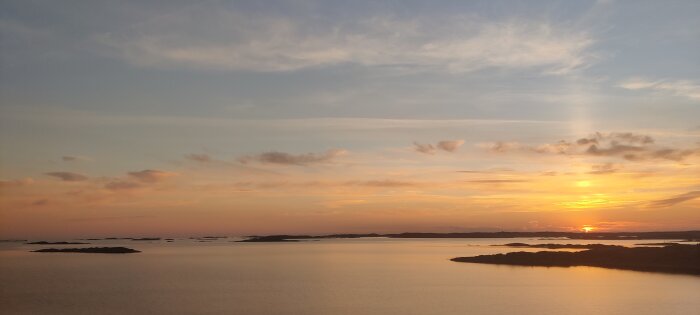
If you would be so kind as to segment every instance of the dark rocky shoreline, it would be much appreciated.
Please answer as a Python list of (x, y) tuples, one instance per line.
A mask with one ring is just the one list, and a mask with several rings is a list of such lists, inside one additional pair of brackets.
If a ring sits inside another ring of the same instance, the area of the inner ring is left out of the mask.
[[(515, 243), (509, 243), (502, 245), (493, 245), (491, 246), (504, 247), (527, 248), (559, 249), (594, 249), (599, 248), (620, 247), (624, 247), (617, 245), (595, 244), (552, 244), (554, 243), (546, 244), (537, 244)], [(670, 243), (664, 243), (668, 245)]]
[(700, 275), (700, 245), (673, 244), (662, 247), (633, 247), (611, 246), (607, 245), (577, 252), (546, 251), (534, 252), (513, 252), (504, 254), (484, 255), (469, 257), (458, 257), (450, 260), (459, 262), (528, 266), (562, 267), (584, 266), (643, 271)]

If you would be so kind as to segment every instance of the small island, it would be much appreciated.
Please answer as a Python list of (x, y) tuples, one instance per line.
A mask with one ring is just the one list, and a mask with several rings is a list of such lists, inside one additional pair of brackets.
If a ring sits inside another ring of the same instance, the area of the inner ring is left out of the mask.
[(617, 245), (593, 244), (555, 244), (551, 243), (545, 244), (537, 244), (515, 243), (509, 243), (502, 245), (491, 245), (494, 246), (510, 247), (525, 248), (532, 248), (555, 249), (592, 249), (599, 248), (624, 247)]
[(535, 252), (513, 252), (504, 254), (484, 255), (469, 257), (458, 257), (450, 260), (457, 262), (531, 266), (560, 267), (585, 266), (642, 271), (700, 275), (700, 245), (673, 244), (662, 247), (626, 247), (605, 245), (578, 252), (545, 251)]
[(296, 242), (301, 241), (298, 239), (290, 239), (293, 238), (311, 238), (308, 236), (301, 236), (281, 235), (272, 235), (268, 236), (252, 236), (247, 239), (236, 241), (239, 242)]
[(137, 253), (141, 252), (130, 248), (122, 247), (91, 247), (87, 248), (59, 248), (61, 249), (53, 248), (41, 249), (32, 251), (32, 252), (47, 253), (93, 253), (116, 254)]

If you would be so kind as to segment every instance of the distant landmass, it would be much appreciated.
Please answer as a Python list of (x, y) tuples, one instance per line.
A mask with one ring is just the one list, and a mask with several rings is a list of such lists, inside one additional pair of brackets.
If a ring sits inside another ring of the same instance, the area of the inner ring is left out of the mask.
[(130, 240), (135, 241), (158, 241), (162, 239), (158, 237), (146, 237), (144, 238), (133, 238)]
[(116, 254), (135, 253), (139, 253), (140, 251), (129, 248), (123, 247), (91, 247), (87, 248), (61, 248), (59, 249), (55, 248), (39, 249), (32, 252), (47, 253), (95, 253)]
[(661, 232), (481, 232), (459, 233), (413, 233), (387, 234), (386, 237), (399, 238), (516, 238), (525, 237), (548, 238), (562, 238), (588, 240), (630, 240), (669, 239), (696, 240), (700, 240), (700, 231), (663, 231)]
[(247, 239), (239, 242), (281, 242), (295, 240), (325, 239), (342, 238), (377, 237), (398, 238), (549, 238), (561, 238), (581, 240), (643, 240), (666, 239), (672, 239), (694, 241), (700, 240), (700, 231), (666, 231), (662, 232), (556, 232), (480, 232), (458, 233), (414, 233), (384, 234), (370, 233), (372, 234), (336, 234), (312, 236), (313, 235), (283, 235), (251, 236)]
[[(363, 234), (339, 234), (317, 235), (252, 235), (243, 240), (235, 242), (282, 242), (321, 239), (342, 239), (375, 237), (394, 238), (450, 238), (454, 239), (465, 238), (536, 238), (544, 240), (559, 239), (584, 240), (677, 240), (681, 242), (693, 242), (700, 241), (700, 231), (671, 231), (649, 232), (550, 232), (546, 231), (540, 232), (476, 232), (454, 233), (435, 233), (413, 232), (386, 234), (371, 233)], [(161, 241), (159, 240), (174, 241), (170, 238), (150, 237), (135, 238), (125, 237), (120, 238), (114, 237), (107, 237), (102, 240)], [(26, 244), (53, 245), (90, 244), (81, 242), (59, 242), (39, 241)], [(196, 241), (214, 241), (229, 238), (225, 236), (204, 236), (202, 237), (189, 237)], [(648, 245), (666, 245), (670, 243), (648, 243)], [(16, 240), (3, 240), (8, 243)], [(84, 240), (100, 240), (94, 238)]]
[[(589, 244), (591, 249), (578, 252), (544, 251), (538, 252), (515, 252), (503, 254), (485, 255), (470, 257), (458, 257), (450, 260), (457, 262), (531, 266), (562, 267), (585, 266), (644, 271), (700, 275), (700, 245), (676, 244), (659, 247), (627, 247), (597, 244)], [(547, 246), (553, 244), (543, 244)]]
[[(270, 236), (253, 236), (248, 238), (248, 239), (236, 241), (239, 242), (298, 242), (300, 237), (301, 236), (281, 235), (272, 235)], [(313, 238), (308, 236), (303, 239)]]
[(84, 245), (89, 244), (91, 243), (81, 242), (71, 242), (61, 241), (57, 242), (41, 241), (38, 241), (34, 242), (29, 242), (25, 244), (38, 245)]
[(303, 240), (326, 239), (356, 238), (367, 237), (388, 237), (387, 233), (385, 235), (373, 233), (371, 234), (341, 234), (321, 235), (317, 236), (307, 235), (280, 235), (258, 236), (248, 236), (248, 239), (237, 241), (238, 242), (297, 242)]
[[(494, 246), (508, 247), (527, 248), (534, 248), (557, 249), (592, 249), (599, 248), (620, 247), (624, 246), (613, 245), (597, 244), (537, 244), (515, 243), (509, 243), (502, 245), (491, 245)], [(669, 243), (663, 243), (667, 245), (671, 243)], [(653, 244), (658, 244), (657, 242)]]

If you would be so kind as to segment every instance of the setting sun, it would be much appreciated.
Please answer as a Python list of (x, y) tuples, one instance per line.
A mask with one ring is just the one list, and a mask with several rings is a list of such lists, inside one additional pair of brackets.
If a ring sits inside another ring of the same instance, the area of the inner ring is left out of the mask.
[(581, 228), (582, 231), (586, 233), (591, 232), (596, 228), (589, 226), (585, 226)]
[(581, 180), (583, 181), (578, 181), (574, 184), (578, 187), (582, 187), (582, 188), (586, 187), (590, 187), (591, 186), (591, 182), (587, 180)]

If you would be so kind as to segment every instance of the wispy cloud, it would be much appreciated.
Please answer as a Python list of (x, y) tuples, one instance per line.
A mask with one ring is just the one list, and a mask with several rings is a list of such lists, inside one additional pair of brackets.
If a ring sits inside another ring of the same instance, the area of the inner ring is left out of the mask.
[(592, 165), (591, 167), (591, 171), (587, 172), (590, 174), (598, 175), (609, 174), (615, 173), (620, 170), (620, 166), (617, 165), (612, 163), (604, 163), (606, 164)]
[(588, 137), (573, 141), (561, 140), (557, 142), (538, 145), (531, 145), (514, 142), (499, 142), (483, 144), (481, 146), (494, 153), (520, 152), (529, 153), (571, 155), (583, 155), (621, 158), (630, 161), (639, 161), (661, 159), (676, 161), (682, 161), (691, 156), (700, 154), (700, 148), (677, 148), (663, 147), (656, 144), (654, 139), (650, 136), (631, 133), (602, 133), (598, 132)]
[(107, 183), (104, 187), (109, 190), (115, 191), (136, 189), (141, 187), (143, 186), (138, 183), (137, 183), (129, 181), (123, 181), (119, 180), (121, 181), (115, 181)]
[(114, 178), (109, 182), (104, 185), (105, 189), (113, 191), (125, 191), (139, 189), (165, 181), (167, 179), (178, 175), (177, 173), (158, 170), (147, 169), (145, 170), (128, 172), (126, 177)]
[(443, 140), (434, 145), (432, 144), (422, 144), (414, 141), (414, 149), (416, 152), (428, 154), (435, 154), (439, 150), (450, 152), (455, 152), (464, 144), (464, 140)]
[(44, 206), (48, 204), (49, 202), (49, 200), (44, 198), (45, 199), (39, 199), (32, 202), (32, 206)]
[(356, 185), (372, 187), (401, 187), (414, 186), (418, 184), (414, 182), (405, 181), (391, 180), (369, 180), (367, 181), (352, 181), (345, 183), (348, 185)]
[[(320, 27), (324, 22), (310, 18), (296, 19), (284, 16), (252, 16), (237, 11), (203, 6), (162, 15), (133, 27), (130, 32), (105, 34), (98, 37), (99, 42), (114, 50), (129, 62), (140, 65), (163, 67), (178, 66), (217, 69), (263, 71), (287, 71), (311, 67), (342, 64), (440, 69), (452, 72), (468, 72), (490, 67), (515, 69), (538, 68), (547, 73), (564, 73), (587, 64), (594, 59), (594, 54), (589, 51), (594, 39), (583, 31), (573, 31), (562, 25), (555, 25), (545, 21), (511, 19), (499, 21), (488, 20), (474, 16), (442, 16), (440, 23), (424, 18), (399, 19), (386, 16), (377, 16)], [(192, 23), (191, 15), (199, 16), (197, 23)]]
[(464, 144), (464, 140), (445, 140), (447, 141), (442, 141), (438, 142), (437, 147), (439, 149), (449, 152), (455, 152), (460, 147)]
[(666, 79), (658, 80), (651, 80), (644, 78), (634, 78), (621, 82), (619, 85), (620, 87), (631, 90), (650, 90), (665, 93), (669, 93), (674, 95), (687, 97), (696, 100), (700, 100), (700, 83), (689, 80), (670, 80)]
[(488, 184), (494, 184), (515, 183), (519, 183), (528, 182), (531, 180), (513, 179), (482, 179), (478, 180), (472, 180), (466, 181), (471, 183)]
[(91, 159), (87, 157), (81, 156), (68, 155), (60, 157), (62, 158), (60, 159), (65, 162), (73, 162), (90, 161)]
[(334, 159), (347, 153), (347, 151), (340, 149), (332, 149), (322, 153), (293, 154), (275, 151), (267, 152), (255, 155), (250, 155), (239, 158), (238, 161), (244, 164), (252, 162), (267, 164), (293, 165), (300, 166), (313, 164), (326, 163), (330, 162)]
[(177, 175), (174, 173), (157, 170), (148, 170), (136, 171), (127, 173), (129, 176), (138, 180), (142, 182), (149, 183), (153, 183), (161, 181), (165, 179)]
[(34, 179), (27, 177), (29, 178), (10, 180), (0, 180), (0, 187), (18, 187), (30, 185), (34, 183)]
[(669, 198), (653, 201), (649, 205), (653, 207), (666, 207), (676, 205), (676, 204), (692, 200), (700, 197), (700, 191), (693, 191), (674, 196)]
[(435, 154), (436, 150), (436, 148), (431, 144), (423, 144), (416, 142), (414, 142), (414, 149), (416, 152), (428, 154)]
[(68, 172), (49, 172), (45, 174), (47, 175), (56, 178), (57, 178), (63, 181), (71, 182), (84, 181), (88, 179), (88, 177), (84, 175), (76, 173)]
[(209, 163), (213, 161), (213, 158), (210, 156), (206, 154), (189, 154), (185, 156), (186, 159), (197, 162), (202, 163)]

